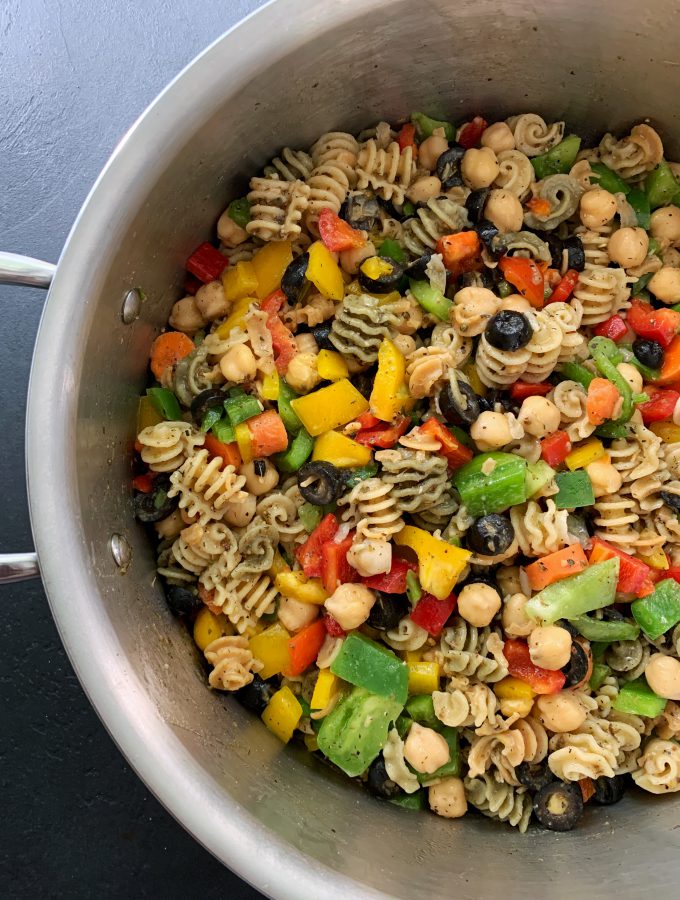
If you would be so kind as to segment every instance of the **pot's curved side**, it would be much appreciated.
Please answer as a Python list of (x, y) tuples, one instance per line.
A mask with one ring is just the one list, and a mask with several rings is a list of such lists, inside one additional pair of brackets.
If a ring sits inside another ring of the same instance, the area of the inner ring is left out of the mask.
[[(125, 138), (95, 186), (72, 231), (46, 304), (31, 379), (28, 414), (28, 473), (33, 527), (46, 588), (64, 643), (90, 699), (131, 764), (169, 810), (211, 851), (264, 892), (280, 898), (367, 896), (449, 896), (452, 885), (460, 898), (509, 896), (509, 882), (549, 900), (587, 891), (591, 897), (638, 896), (642, 887), (669, 888), (678, 877), (674, 806), (656, 802), (642, 832), (635, 832), (641, 806), (630, 803), (592, 819), (577, 834), (522, 837), (479, 818), (457, 824), (406, 813), (374, 800), (280, 744), (235, 704), (208, 692), (188, 636), (169, 614), (154, 583), (153, 560), (146, 536), (131, 523), (129, 460), (137, 395), (144, 381), (148, 348), (180, 291), (183, 259), (208, 233), (229, 196), (285, 142), (306, 146), (325, 128), (358, 128), (382, 115), (395, 119), (418, 107), (459, 117), (477, 111), (557, 110), (589, 129), (603, 121), (616, 128), (649, 114), (661, 118), (666, 98), (680, 89), (678, 70), (672, 29), (658, 29), (662, 17), (673, 22), (671, 0), (659, 0), (642, 14), (633, 0), (592, 4), (586, 0), (511, 0), (499, 12), (496, 0), (430, 0), (425, 5), (398, 0), (275, 0), (208, 49), (158, 99)], [(123, 298), (135, 286), (145, 291), (140, 317), (127, 326), (121, 318)], [(125, 536), (133, 558), (123, 575), (108, 547), (112, 534)], [(557, 47), (570, 48), (570, 59), (556, 69)], [(664, 123), (678, 132), (675, 110)]]

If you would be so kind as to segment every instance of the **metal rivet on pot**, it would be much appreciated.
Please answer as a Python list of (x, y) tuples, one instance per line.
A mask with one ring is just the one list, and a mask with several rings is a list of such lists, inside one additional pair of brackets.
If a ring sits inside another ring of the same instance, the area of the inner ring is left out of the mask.
[(123, 323), (127, 325), (132, 323), (140, 314), (143, 295), (140, 289), (135, 288), (129, 291), (126, 295), (123, 301), (122, 310), (121, 314)]
[(132, 557), (132, 551), (129, 543), (123, 535), (115, 533), (110, 537), (109, 546), (116, 565), (120, 568), (122, 574), (124, 574), (131, 563)]

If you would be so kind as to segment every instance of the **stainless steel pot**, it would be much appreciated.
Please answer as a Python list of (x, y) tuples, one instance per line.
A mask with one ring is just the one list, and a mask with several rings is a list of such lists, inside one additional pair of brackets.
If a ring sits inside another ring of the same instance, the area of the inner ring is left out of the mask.
[[(40, 568), (60, 634), (88, 696), (140, 777), (196, 839), (263, 892), (277, 898), (405, 897), (639, 897), (644, 890), (678, 891), (680, 806), (670, 798), (635, 798), (588, 816), (579, 831), (564, 835), (536, 832), (524, 837), (477, 816), (457, 822), (403, 812), (377, 801), (278, 741), (232, 700), (207, 691), (190, 638), (168, 612), (155, 579), (150, 543), (132, 521), (129, 480), (136, 400), (145, 378), (148, 348), (181, 288), (183, 259), (205, 237), (229, 198), (281, 145), (306, 146), (323, 130), (339, 127), (355, 130), (380, 118), (397, 119), (416, 107), (460, 119), (469, 113), (534, 111), (566, 119), (583, 133), (622, 128), (647, 115), (660, 125), (670, 152), (678, 157), (680, 73), (676, 3), (658, 0), (642, 6), (633, 0), (456, 0), (314, 0), (275, 0), (215, 43), (174, 81), (127, 135), (100, 177), (76, 222), (54, 276), (38, 337), (30, 385), (27, 460), (32, 521)], [(48, 284), (51, 268), (2, 257), (4, 280)], [(33, 569), (31, 555), (3, 561), (2, 576), (17, 578)]]

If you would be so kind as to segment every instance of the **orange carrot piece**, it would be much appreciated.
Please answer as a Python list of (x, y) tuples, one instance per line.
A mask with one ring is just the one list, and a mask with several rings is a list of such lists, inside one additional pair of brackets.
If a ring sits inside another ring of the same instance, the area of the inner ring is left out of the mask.
[(170, 331), (161, 334), (153, 342), (150, 353), (150, 365), (152, 372), (159, 382), (165, 369), (175, 364), (195, 349), (195, 344), (185, 333), (176, 331)]
[(281, 417), (273, 410), (268, 410), (247, 420), (246, 424), (250, 432), (252, 444), (252, 458), (262, 458), (286, 450), (288, 443), (288, 436)]
[(593, 781), (590, 777), (579, 779), (578, 783), (582, 794), (583, 802), (586, 803), (592, 798), (595, 793), (595, 789)]
[(551, 212), (551, 205), (549, 201), (541, 198), (535, 198), (527, 201), (526, 205), (533, 214), (547, 219)]
[(533, 590), (538, 591), (555, 582), (571, 576), (587, 568), (588, 562), (584, 551), (580, 544), (575, 543), (541, 558), (526, 567), (525, 572)]
[(604, 378), (595, 377), (590, 383), (587, 395), (586, 410), (589, 422), (595, 425), (599, 425), (612, 418), (620, 395), (613, 383)]
[(242, 462), (237, 443), (233, 442), (228, 444), (220, 441), (212, 434), (205, 434), (204, 446), (211, 457), (220, 457), (222, 461), (221, 469), (224, 469), (227, 465), (231, 465), (237, 468)]
[(657, 384), (666, 385), (672, 382), (680, 380), (680, 335), (676, 335), (669, 346), (665, 349), (664, 356), (664, 360), (659, 377), (655, 383)]

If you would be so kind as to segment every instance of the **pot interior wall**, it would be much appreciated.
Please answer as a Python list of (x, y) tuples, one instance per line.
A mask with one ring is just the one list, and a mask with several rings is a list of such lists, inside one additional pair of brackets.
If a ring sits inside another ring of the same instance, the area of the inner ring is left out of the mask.
[[(538, 893), (544, 897), (638, 895), (642, 886), (663, 888), (677, 879), (676, 805), (640, 797), (587, 815), (582, 829), (567, 835), (534, 832), (524, 837), (475, 815), (460, 823), (404, 812), (377, 801), (291, 749), (283, 749), (262, 725), (229, 699), (208, 691), (195, 649), (183, 627), (168, 613), (153, 574), (153, 558), (146, 535), (132, 523), (129, 481), (136, 398), (145, 381), (148, 347), (181, 292), (183, 260), (200, 241), (211, 237), (215, 221), (230, 197), (244, 192), (247, 177), (283, 146), (306, 147), (325, 129), (359, 129), (382, 118), (397, 120), (417, 108), (458, 120), (478, 112), (499, 115), (534, 110), (586, 134), (623, 128), (647, 116), (660, 127), (668, 148), (676, 149), (678, 107), (667, 102), (680, 91), (671, 3), (591, 2), (587, 0), (493, 3), (488, 0), (308, 3), (279, 0), (213, 48), (166, 96), (131, 137), (90, 200), (110, 210), (106, 233), (88, 229), (88, 211), (76, 229), (50, 301), (53, 308), (69, 288), (66, 271), (79, 271), (84, 287), (75, 335), (63, 329), (68, 375), (52, 389), (65, 391), (66, 431), (75, 442), (76, 458), (62, 461), (68, 505), (78, 494), (78, 547), (94, 589), (82, 618), (108, 690), (120, 692), (120, 705), (140, 735), (153, 733), (159, 757), (200, 774), (185, 820), (207, 818), (214, 833), (228, 830), (234, 803), (292, 847), (365, 887), (401, 897), (495, 896)], [(83, 650), (56, 589), (50, 591), (64, 638), (85, 681)], [(141, 317), (129, 328), (120, 323), (120, 305), (124, 292), (138, 285), (146, 294)], [(116, 571), (107, 544), (113, 531), (128, 536), (134, 557), (125, 576)], [(281, 890), (274, 870), (259, 885), (274, 894)], [(172, 130), (166, 124), (172, 107), (178, 115)], [(41, 552), (48, 540), (35, 523)], [(101, 707), (91, 676), (86, 686)], [(47, 562), (47, 586), (56, 581)], [(118, 726), (103, 713), (115, 737)], [(302, 879), (297, 896), (308, 896)]]

